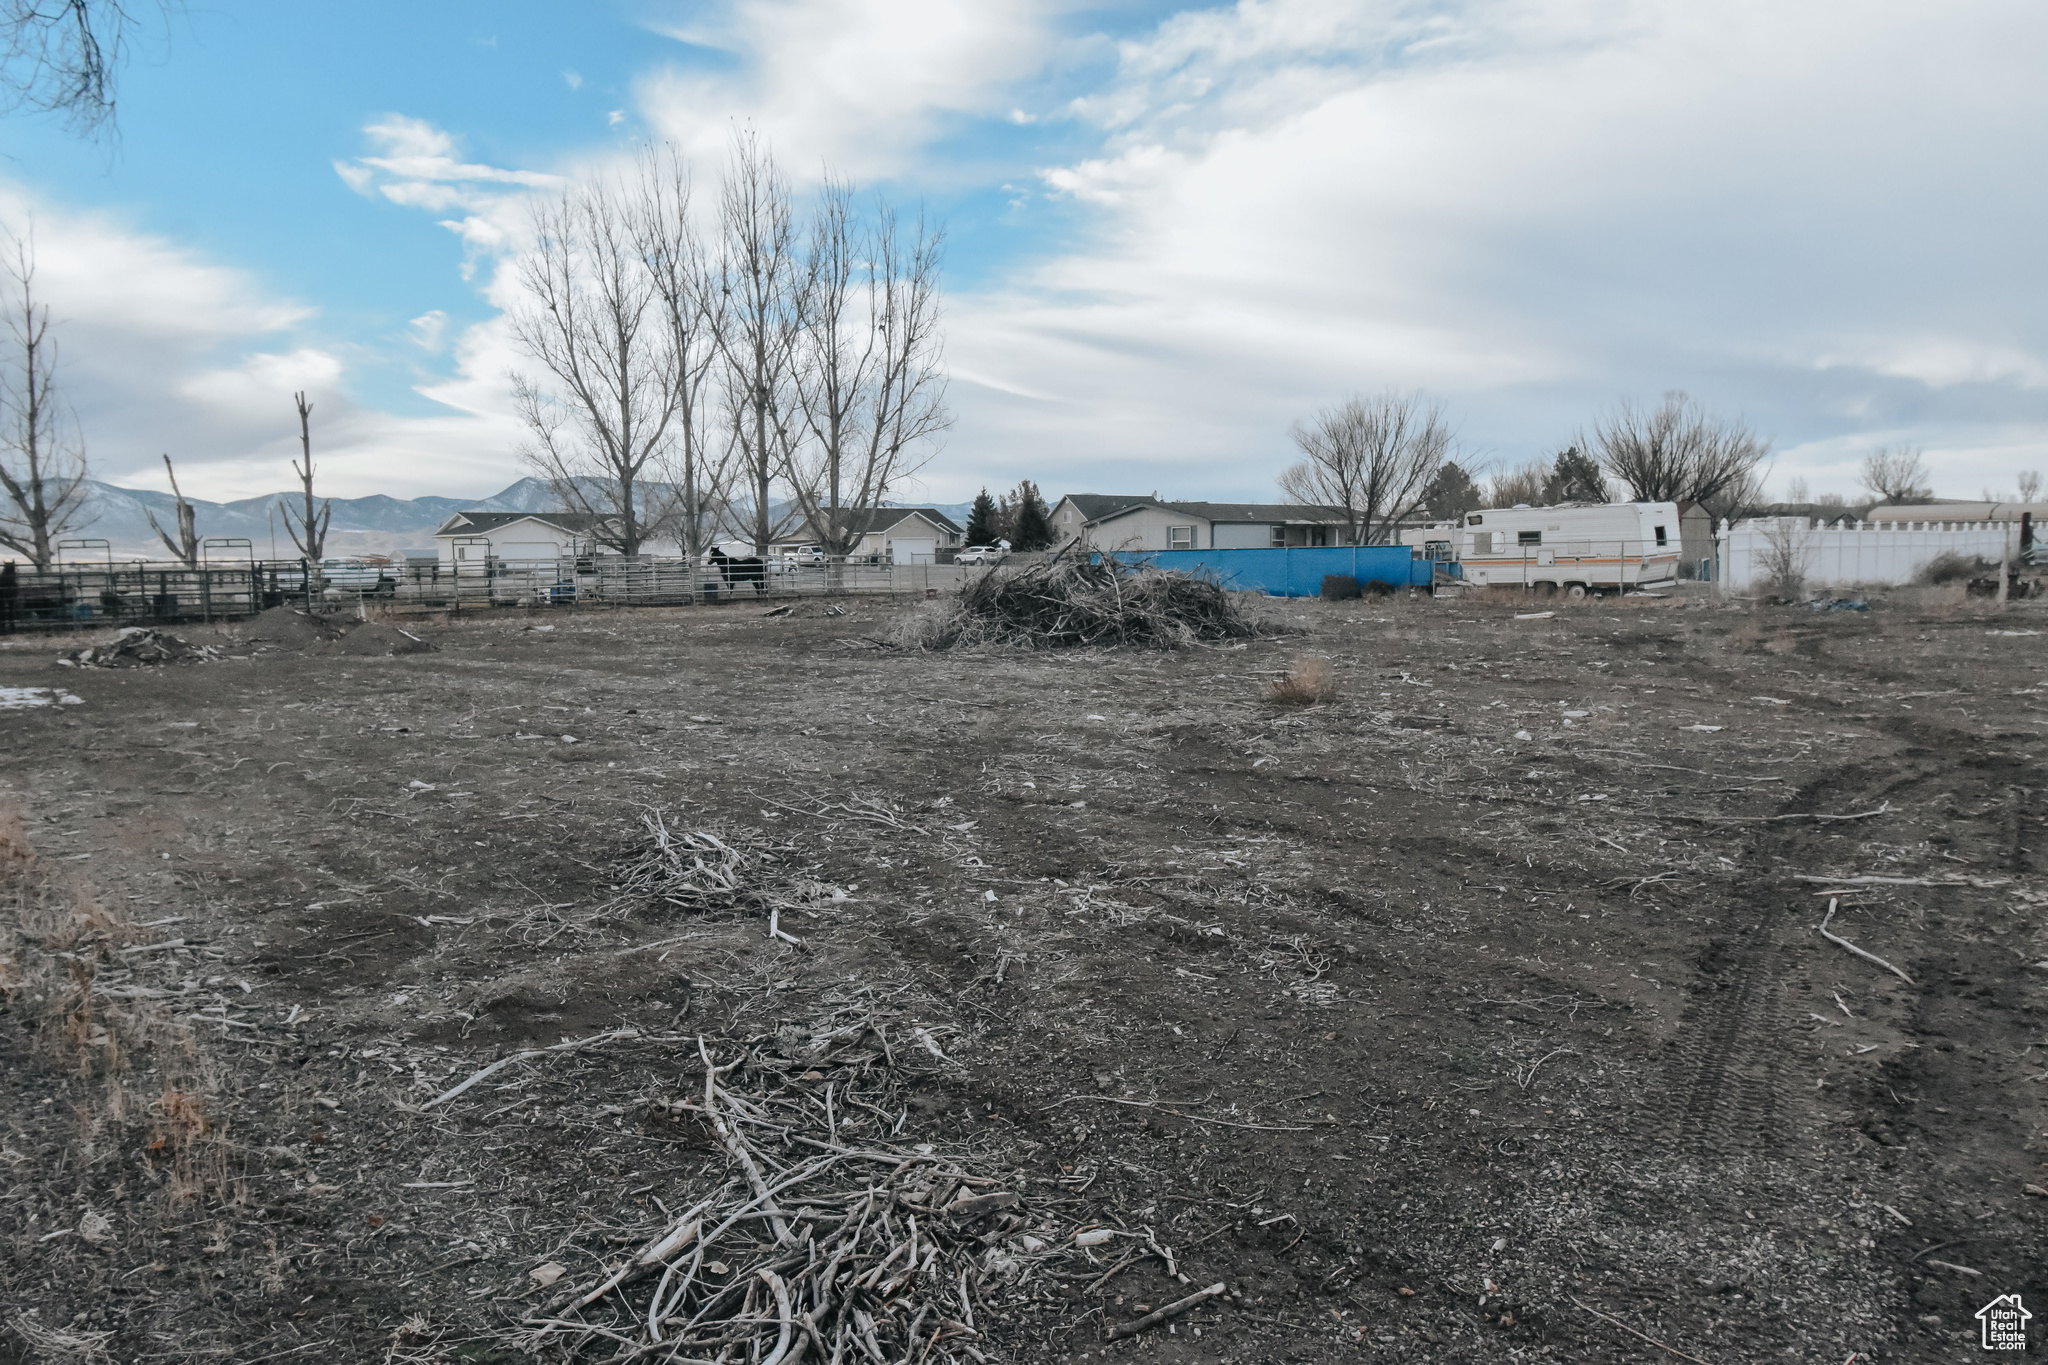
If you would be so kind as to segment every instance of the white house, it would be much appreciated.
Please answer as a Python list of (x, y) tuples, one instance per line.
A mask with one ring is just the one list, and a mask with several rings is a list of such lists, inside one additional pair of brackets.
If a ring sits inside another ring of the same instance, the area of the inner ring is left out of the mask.
[[(852, 558), (886, 560), (896, 564), (934, 564), (939, 550), (958, 548), (962, 543), (965, 530), (934, 508), (918, 508), (880, 508), (851, 515), (850, 529), (858, 530), (860, 537), (849, 552)], [(825, 538), (808, 520), (795, 531), (776, 539), (769, 548), (772, 555), (787, 555), (821, 544)]]
[(1057, 547), (1084, 538), (1097, 549), (1127, 551), (1229, 548), (1275, 548), (1348, 545), (1348, 526), (1341, 509), (1289, 504), (1246, 504), (1195, 502), (1167, 502), (1151, 496), (1067, 494), (1055, 505), (1051, 517)]
[(464, 573), (482, 572), (487, 564), (506, 569), (527, 570), (550, 567), (562, 560), (595, 554), (598, 548), (592, 530), (606, 520), (593, 514), (564, 512), (512, 513), (471, 511), (454, 514), (434, 533), (441, 568)]

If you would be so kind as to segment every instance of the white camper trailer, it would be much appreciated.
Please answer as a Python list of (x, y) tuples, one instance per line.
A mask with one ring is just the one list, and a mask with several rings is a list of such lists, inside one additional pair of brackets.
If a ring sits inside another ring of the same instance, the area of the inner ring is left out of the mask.
[(1466, 514), (1456, 532), (1456, 549), (1465, 581), (1475, 586), (1517, 586), (1575, 597), (1675, 582), (1681, 552), (1678, 507), (1671, 502), (1487, 509)]

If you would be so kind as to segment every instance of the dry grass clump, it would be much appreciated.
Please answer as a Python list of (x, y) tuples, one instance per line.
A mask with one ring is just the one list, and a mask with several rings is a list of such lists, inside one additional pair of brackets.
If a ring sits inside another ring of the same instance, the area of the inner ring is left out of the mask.
[(912, 643), (928, 649), (989, 644), (1020, 645), (1033, 648), (1100, 645), (1180, 648), (1205, 639), (1251, 638), (1258, 631), (1229, 593), (1213, 581), (1149, 566), (1132, 567), (1112, 559), (1076, 560), (1031, 566), (1016, 572), (992, 572), (969, 582), (952, 608), (914, 626)]
[(1267, 700), (1281, 704), (1310, 705), (1333, 701), (1338, 694), (1334, 672), (1328, 660), (1317, 656), (1297, 657), (1286, 674), (1272, 682), (1265, 691)]

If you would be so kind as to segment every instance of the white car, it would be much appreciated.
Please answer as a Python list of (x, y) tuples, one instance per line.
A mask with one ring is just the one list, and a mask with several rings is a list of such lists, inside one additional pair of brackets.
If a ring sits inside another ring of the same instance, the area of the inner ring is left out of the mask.
[(791, 565), (816, 566), (824, 564), (827, 558), (822, 546), (813, 544), (791, 547), (781, 554), (780, 559)]
[(988, 565), (1000, 563), (1009, 553), (1004, 547), (991, 545), (967, 546), (956, 554), (955, 562), (959, 564)]

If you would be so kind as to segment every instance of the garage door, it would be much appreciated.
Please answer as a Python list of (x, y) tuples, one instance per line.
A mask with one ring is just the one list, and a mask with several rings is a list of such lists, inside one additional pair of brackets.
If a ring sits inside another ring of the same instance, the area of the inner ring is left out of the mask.
[(898, 564), (932, 564), (935, 560), (937, 544), (936, 539), (893, 539), (890, 544), (893, 561)]

